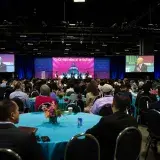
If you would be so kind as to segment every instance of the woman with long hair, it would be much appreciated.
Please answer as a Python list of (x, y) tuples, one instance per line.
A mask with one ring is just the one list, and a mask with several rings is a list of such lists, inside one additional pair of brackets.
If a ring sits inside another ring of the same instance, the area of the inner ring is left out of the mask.
[(91, 80), (91, 81), (88, 85), (86, 91), (87, 91), (86, 98), (86, 108), (83, 110), (86, 112), (90, 112), (91, 106), (92, 106), (95, 99), (99, 94), (98, 85), (96, 81), (95, 80)]

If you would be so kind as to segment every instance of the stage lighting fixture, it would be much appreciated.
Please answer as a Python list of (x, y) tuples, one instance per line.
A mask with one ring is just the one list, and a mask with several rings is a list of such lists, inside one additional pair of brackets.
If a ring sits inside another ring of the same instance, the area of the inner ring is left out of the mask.
[(85, 2), (85, 0), (73, 0), (73, 2)]

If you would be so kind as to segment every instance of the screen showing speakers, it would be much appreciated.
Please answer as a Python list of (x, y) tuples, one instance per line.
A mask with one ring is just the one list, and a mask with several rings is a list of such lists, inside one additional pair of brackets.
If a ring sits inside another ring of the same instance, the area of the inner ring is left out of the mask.
[(73, 78), (77, 79), (94, 78), (102, 78), (100, 79), (108, 78), (109, 80), (110, 76), (110, 59), (107, 58), (103, 59), (105, 58), (81, 57), (54, 57), (52, 58), (36, 58), (35, 61), (35, 77), (38, 78), (62, 78)]
[(154, 72), (154, 56), (126, 56), (126, 66), (125, 68), (126, 72)]
[(14, 54), (0, 54), (0, 72), (15, 72), (15, 65)]

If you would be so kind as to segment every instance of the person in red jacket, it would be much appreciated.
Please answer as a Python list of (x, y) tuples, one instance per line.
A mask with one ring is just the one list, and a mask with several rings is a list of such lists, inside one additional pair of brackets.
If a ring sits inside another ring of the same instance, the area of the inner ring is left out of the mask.
[(44, 103), (52, 103), (52, 102), (56, 103), (56, 100), (50, 97), (50, 87), (49, 89), (48, 85), (44, 84), (46, 85), (42, 85), (40, 89), (40, 96), (37, 96), (35, 102), (35, 111), (38, 111), (39, 106), (43, 104)]

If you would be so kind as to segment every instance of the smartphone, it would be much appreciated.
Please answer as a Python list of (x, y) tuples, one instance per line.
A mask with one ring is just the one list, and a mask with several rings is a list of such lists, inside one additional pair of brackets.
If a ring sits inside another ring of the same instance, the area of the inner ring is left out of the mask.
[(42, 136), (41, 138), (43, 142), (50, 142), (50, 138), (47, 136)]

